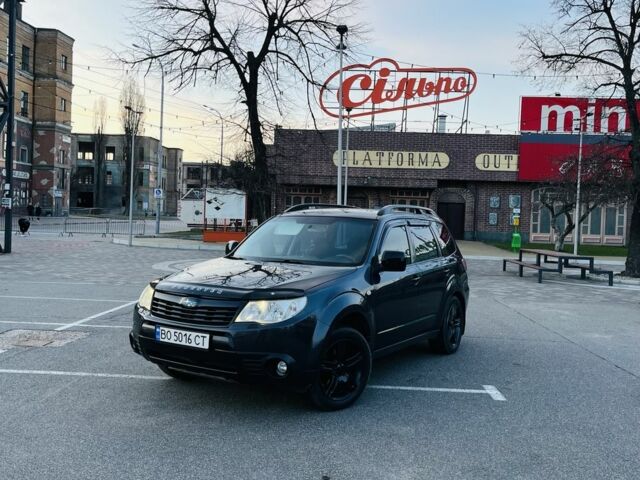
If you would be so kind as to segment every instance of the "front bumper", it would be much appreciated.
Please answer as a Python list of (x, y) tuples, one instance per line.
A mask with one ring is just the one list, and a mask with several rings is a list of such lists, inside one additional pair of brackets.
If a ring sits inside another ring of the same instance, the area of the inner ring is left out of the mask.
[[(292, 323), (285, 322), (281, 325), (230, 324), (224, 327), (206, 326), (171, 321), (155, 317), (149, 312), (136, 306), (133, 316), (133, 328), (129, 336), (132, 349), (149, 361), (184, 371), (214, 377), (218, 377), (246, 383), (274, 383), (299, 387), (304, 387), (311, 383), (315, 370), (313, 338), (318, 324), (313, 318), (299, 320)], [(204, 350), (160, 342), (155, 339), (155, 325), (209, 334), (209, 350)], [(288, 369), (285, 376), (277, 375), (276, 366), (280, 360), (287, 362)]]

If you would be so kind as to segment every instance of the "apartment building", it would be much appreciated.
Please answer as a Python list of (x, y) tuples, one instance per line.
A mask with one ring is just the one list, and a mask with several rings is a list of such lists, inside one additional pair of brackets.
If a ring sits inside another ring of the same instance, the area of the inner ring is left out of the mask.
[[(45, 214), (60, 215), (67, 213), (70, 205), (70, 168), (69, 154), (71, 147), (71, 108), (73, 84), (73, 51), (74, 39), (59, 30), (32, 26), (22, 19), (22, 5), (18, 3), (16, 38), (16, 93), (14, 106), (16, 114), (13, 176), (14, 194), (13, 205), (18, 213), (30, 203), (40, 206)], [(8, 27), (9, 19), (6, 2), (0, 1), (0, 77), (7, 84), (8, 50)], [(6, 172), (6, 129), (0, 139), (0, 183), (4, 183)]]
[[(126, 138), (123, 134), (106, 134), (100, 142), (95, 134), (85, 133), (72, 134), (72, 167), (70, 201), (72, 212), (113, 213), (125, 213), (129, 195), (126, 163), (129, 159)], [(139, 214), (156, 214), (156, 201), (154, 197), (154, 190), (157, 186), (158, 171), (157, 158), (160, 143), (157, 139), (146, 136), (139, 136), (135, 138), (134, 151), (135, 164), (134, 183), (134, 213)], [(182, 174), (183, 149), (163, 147), (163, 159), (161, 173), (161, 186), (164, 192), (164, 197), (161, 201), (161, 215), (176, 215)]]

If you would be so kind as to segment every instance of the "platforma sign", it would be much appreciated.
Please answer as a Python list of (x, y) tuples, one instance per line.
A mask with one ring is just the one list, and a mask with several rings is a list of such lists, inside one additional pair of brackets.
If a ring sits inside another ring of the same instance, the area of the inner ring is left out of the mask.
[[(380, 58), (368, 64), (355, 64), (343, 68), (342, 97), (343, 107), (348, 111), (351, 118), (367, 116), (383, 113), (463, 100), (476, 89), (477, 77), (473, 70), (462, 67), (417, 67), (403, 68), (394, 60), (387, 58)], [(340, 69), (328, 77), (320, 91), (320, 106), (327, 115), (337, 118), (339, 109), (339, 98), (340, 86), (339, 81)]]

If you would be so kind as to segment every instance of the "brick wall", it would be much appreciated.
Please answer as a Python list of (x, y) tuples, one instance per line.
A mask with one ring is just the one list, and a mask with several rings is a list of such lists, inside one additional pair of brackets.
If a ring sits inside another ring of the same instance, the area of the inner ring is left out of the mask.
[[(417, 152), (445, 152), (451, 161), (446, 169), (349, 168), (349, 201), (359, 205), (364, 201), (371, 207), (390, 204), (392, 189), (418, 189), (429, 192), (428, 205), (437, 210), (439, 199), (456, 198), (464, 205), (464, 238), (507, 242), (511, 237), (509, 195), (521, 195), (522, 233), (528, 233), (531, 187), (527, 184), (517, 183), (516, 172), (488, 171), (478, 169), (475, 162), (477, 156), (484, 153), (517, 155), (518, 149), (518, 135), (479, 135), (438, 133), (350, 131), (350, 150), (363, 150)], [(331, 160), (337, 148), (337, 131), (291, 130), (277, 129), (269, 169), (276, 179), (275, 211), (282, 211), (285, 206), (285, 187), (308, 185), (321, 186), (321, 202), (336, 203), (336, 167)], [(500, 208), (490, 210), (489, 197), (500, 196)], [(489, 211), (498, 212), (498, 225), (489, 225)]]

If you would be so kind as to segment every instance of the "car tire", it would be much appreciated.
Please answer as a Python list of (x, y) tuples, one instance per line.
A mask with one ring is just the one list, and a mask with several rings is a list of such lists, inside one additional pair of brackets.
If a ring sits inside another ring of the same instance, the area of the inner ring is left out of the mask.
[(166, 366), (158, 364), (158, 366), (162, 372), (171, 377), (180, 380), (184, 381), (188, 381), (192, 380), (196, 378), (196, 376), (180, 370), (176, 370)]
[(461, 342), (464, 323), (464, 312), (460, 300), (456, 297), (452, 295), (447, 301), (443, 310), (442, 326), (437, 338), (429, 340), (431, 348), (442, 354), (453, 354), (458, 350)]
[(343, 327), (337, 329), (331, 333), (322, 352), (319, 364), (319, 370), (309, 391), (310, 399), (317, 408), (324, 410), (337, 410), (345, 408), (354, 403), (364, 391), (370, 375), (372, 366), (372, 354), (369, 344), (363, 335), (355, 329)]

